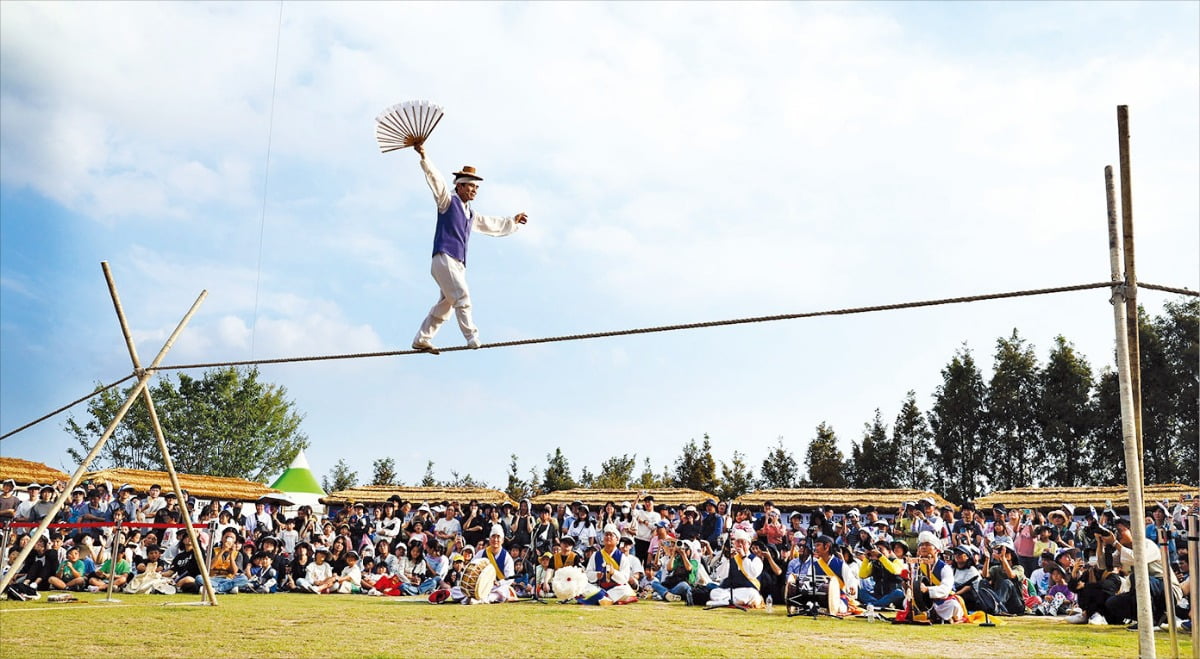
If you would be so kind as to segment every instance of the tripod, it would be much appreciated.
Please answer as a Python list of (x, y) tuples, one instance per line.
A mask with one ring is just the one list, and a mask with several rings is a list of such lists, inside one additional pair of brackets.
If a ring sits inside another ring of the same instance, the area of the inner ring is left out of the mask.
[[(525, 548), (526, 550), (524, 560), (526, 573), (532, 577), (533, 593), (532, 598), (523, 601), (532, 603), (545, 604), (550, 603), (540, 596), (541, 585), (539, 577), (540, 563), (536, 558), (531, 559), (531, 555), (537, 555), (536, 539), (541, 531), (546, 530), (546, 525), (539, 523), (534, 526), (529, 535), (529, 539)], [(521, 520), (519, 517), (516, 525), (520, 528)]]

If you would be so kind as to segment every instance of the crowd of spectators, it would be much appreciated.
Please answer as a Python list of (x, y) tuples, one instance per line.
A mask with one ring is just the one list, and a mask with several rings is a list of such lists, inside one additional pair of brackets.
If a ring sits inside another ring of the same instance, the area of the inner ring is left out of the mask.
[[(812, 512), (784, 512), (768, 501), (758, 509), (709, 500), (692, 505), (664, 506), (648, 495), (637, 501), (608, 502), (594, 510), (585, 503), (534, 506), (527, 500), (499, 505), (469, 501), (410, 502), (395, 496), (381, 503), (358, 503), (317, 515), (306, 505), (289, 512), (260, 502), (247, 509), (241, 504), (188, 500), (214, 589), (218, 593), (274, 593), (426, 595), (458, 586), (465, 567), (478, 557), (496, 528), (503, 531), (503, 545), (514, 561), (513, 584), (519, 596), (552, 596), (549, 585), (554, 570), (588, 565), (607, 532), (618, 534), (620, 550), (635, 557), (627, 585), (642, 597), (704, 605), (730, 575), (734, 533), (749, 540), (748, 554), (761, 569), (756, 581), (762, 601), (792, 604), (799, 585), (813, 590), (836, 580), (848, 611), (902, 609), (921, 588), (918, 556), (928, 555), (931, 567), (948, 569), (954, 583), (936, 591), (941, 602), (957, 599), (961, 613), (984, 611), (994, 615), (1061, 615), (1076, 623), (1125, 624), (1136, 618), (1130, 579), (1134, 542), (1143, 541), (1149, 556), (1158, 557), (1159, 533), (1164, 536), (1169, 559), (1149, 562), (1157, 623), (1165, 616), (1163, 589), (1170, 586), (1177, 602), (1185, 603), (1191, 584), (1182, 532), (1183, 507), (1160, 504), (1136, 524), (1109, 508), (1080, 510), (1066, 504), (1050, 511), (1006, 509), (1002, 504), (982, 512), (969, 502), (957, 510), (922, 498), (891, 510), (819, 507)], [(181, 529), (110, 528), (56, 529), (34, 540), (24, 529), (6, 529), (5, 571), (26, 542), (36, 543), (14, 580), (21, 592), (121, 589), (149, 593), (197, 592), (204, 583), (187, 534)], [(175, 495), (155, 485), (141, 498), (127, 485), (110, 492), (105, 482), (75, 489), (56, 522), (182, 522)], [(50, 509), (58, 492), (54, 486), (29, 485), (27, 500), (16, 497), (9, 480), (0, 492), (0, 521), (38, 522)]]

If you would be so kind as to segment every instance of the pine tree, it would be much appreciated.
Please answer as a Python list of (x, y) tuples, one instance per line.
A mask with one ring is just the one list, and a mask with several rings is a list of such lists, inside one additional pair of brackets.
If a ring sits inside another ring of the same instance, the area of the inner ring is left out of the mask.
[(1096, 416), (1091, 393), (1093, 388), (1092, 371), (1087, 361), (1075, 352), (1074, 346), (1059, 334), (1041, 376), (1042, 398), (1038, 412), (1043, 436), (1043, 453), (1041, 462), (1046, 468), (1042, 484), (1071, 487), (1088, 485), (1092, 483), (1087, 465), (1091, 463), (1094, 449), (1093, 438)]
[(776, 445), (763, 460), (760, 470), (759, 487), (763, 489), (780, 489), (797, 487), (799, 478), (799, 467), (794, 455), (784, 447), (783, 436), (778, 436)]
[(1170, 386), (1168, 390), (1174, 449), (1170, 452), (1178, 466), (1178, 476), (1171, 481), (1195, 485), (1200, 484), (1200, 442), (1196, 441), (1200, 434), (1200, 339), (1200, 301), (1193, 298), (1164, 304), (1164, 314), (1156, 318), (1154, 324), (1163, 346), (1169, 374)]
[(543, 478), (541, 488), (543, 493), (576, 488), (578, 485), (571, 475), (568, 460), (563, 454), (561, 448), (556, 448), (554, 455), (547, 455), (548, 463)]
[(632, 456), (626, 455), (609, 458), (602, 463), (600, 473), (595, 477), (594, 487), (602, 489), (628, 489), (633, 479), (633, 471), (636, 465), (636, 454)]
[(435, 477), (433, 469), (434, 463), (432, 460), (428, 460), (424, 474), (421, 483), (421, 487), (438, 487), (438, 482)]
[(485, 481), (475, 479), (469, 473), (465, 475), (461, 475), (456, 471), (452, 470), (450, 480), (442, 481), (436, 484), (441, 487), (452, 488), (490, 488), (490, 485)]
[(344, 459), (339, 459), (331, 469), (327, 476), (322, 478), (322, 487), (327, 493), (331, 493), (348, 489), (357, 486), (357, 472), (351, 470)]
[(1043, 445), (1038, 410), (1042, 398), (1040, 372), (1034, 350), (1014, 329), (1010, 337), (997, 339), (993, 373), (986, 395), (985, 440), (990, 450), (986, 454), (985, 466), (991, 478), (990, 484), (993, 489), (1004, 490), (1034, 485), (1034, 469), (1043, 462), (1040, 452)]
[(933, 453), (932, 435), (926, 419), (917, 406), (915, 391), (909, 390), (899, 413), (893, 425), (891, 444), (895, 447), (894, 467), (895, 487), (924, 490), (934, 486), (930, 468), (930, 460)]
[(935, 487), (946, 498), (953, 501), (968, 501), (980, 495), (988, 483), (985, 471), (986, 457), (991, 448), (985, 445), (984, 438), (986, 388), (981, 375), (968, 348), (964, 345), (942, 371), (943, 382), (935, 392), (933, 409), (929, 413), (929, 423), (933, 441), (933, 458), (931, 462)]
[(637, 479), (633, 484), (636, 489), (647, 490), (662, 488), (669, 485), (654, 473), (648, 456), (644, 461), (643, 471), (639, 475)]
[(516, 454), (510, 454), (510, 461), (509, 470), (505, 492), (509, 498), (515, 501), (519, 501), (526, 497), (531, 496), (528, 483), (519, 477), (518, 458)]
[(395, 460), (389, 457), (387, 458), (381, 458), (373, 461), (373, 477), (370, 485), (383, 486), (394, 486), (399, 484), (398, 476), (395, 470)]
[(877, 408), (873, 420), (870, 424), (864, 424), (863, 443), (852, 443), (851, 459), (846, 466), (846, 480), (852, 487), (867, 488), (897, 488), (896, 455), (895, 446), (888, 436), (887, 426), (883, 423), (881, 411)]
[(722, 500), (731, 501), (742, 495), (751, 491), (754, 487), (754, 475), (746, 463), (744, 454), (735, 450), (732, 459), (729, 463), (721, 462), (721, 475), (720, 486), (716, 493)]
[[(1189, 301), (1181, 303), (1167, 303), (1164, 314), (1150, 321), (1141, 307), (1138, 314), (1142, 403), (1142, 436), (1145, 478), (1148, 483), (1179, 482), (1194, 484), (1200, 481), (1197, 453), (1197, 391), (1200, 366), (1197, 365), (1197, 333), (1200, 329), (1200, 302)], [(1096, 390), (1096, 428), (1094, 445), (1096, 453), (1092, 462), (1096, 472), (1093, 480), (1097, 484), (1125, 484), (1125, 478), (1118, 375), (1110, 367), (1101, 373)]]
[(814, 487), (823, 488), (841, 488), (846, 487), (844, 457), (837, 445), (837, 438), (834, 430), (823, 421), (816, 429), (817, 435), (809, 445), (805, 462), (809, 473), (809, 479)]
[(1095, 413), (1095, 424), (1094, 439), (1091, 446), (1092, 458), (1089, 470), (1089, 484), (1100, 486), (1113, 486), (1127, 484), (1126, 476), (1118, 373), (1114, 370), (1106, 368), (1100, 375), (1096, 388), (1093, 406)]
[(707, 492), (712, 492), (719, 488), (716, 476), (716, 465), (711, 453), (710, 436), (706, 433), (703, 437), (703, 445), (698, 448), (694, 440), (690, 440), (684, 445), (681, 455), (675, 462), (672, 483), (673, 487), (687, 488)]
[(596, 476), (590, 472), (590, 469), (586, 466), (584, 466), (581, 471), (580, 477), (578, 481), (578, 487), (590, 489), (595, 487)]

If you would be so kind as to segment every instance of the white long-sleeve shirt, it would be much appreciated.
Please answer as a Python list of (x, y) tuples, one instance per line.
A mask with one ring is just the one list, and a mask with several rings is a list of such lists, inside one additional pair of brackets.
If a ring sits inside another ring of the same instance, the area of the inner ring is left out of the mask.
[[(471, 208), (470, 203), (463, 202), (464, 209), (472, 219), (472, 231), (477, 231), (486, 235), (501, 237), (511, 234), (518, 230), (521, 225), (515, 221), (515, 216), (498, 216), (484, 215), (476, 212)], [(440, 171), (427, 159), (422, 159), (420, 163), (426, 177), (427, 182), (433, 194), (439, 213), (445, 213), (451, 202), (451, 193)]]

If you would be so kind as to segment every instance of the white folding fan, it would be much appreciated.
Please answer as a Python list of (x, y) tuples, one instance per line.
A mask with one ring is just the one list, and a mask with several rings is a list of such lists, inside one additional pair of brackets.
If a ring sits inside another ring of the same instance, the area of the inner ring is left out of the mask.
[(382, 153), (423, 144), (443, 116), (443, 108), (428, 101), (408, 101), (386, 108), (376, 119), (376, 138)]

